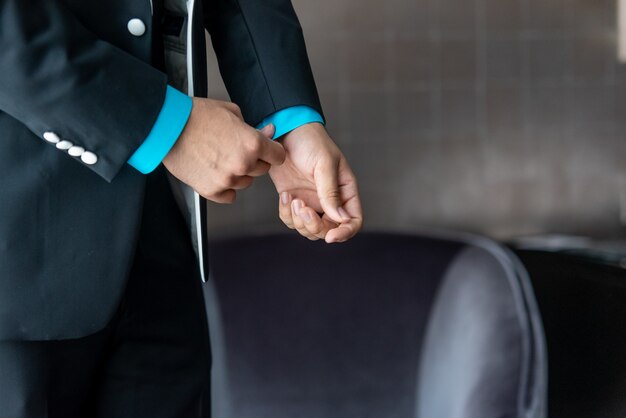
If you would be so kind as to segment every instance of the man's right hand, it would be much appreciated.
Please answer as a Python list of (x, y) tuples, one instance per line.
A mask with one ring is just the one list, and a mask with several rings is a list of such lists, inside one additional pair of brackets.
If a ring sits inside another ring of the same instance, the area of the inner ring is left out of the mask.
[(201, 98), (193, 98), (193, 107), (186, 126), (175, 144), (162, 162), (169, 172), (207, 199), (220, 203), (232, 203), (236, 197), (236, 191), (250, 187), (254, 178), (266, 174), (272, 165), (281, 165), (285, 159), (285, 151), (281, 144), (271, 140), (275, 128), (270, 125), (259, 131), (248, 125), (244, 121), (239, 107), (233, 103)]

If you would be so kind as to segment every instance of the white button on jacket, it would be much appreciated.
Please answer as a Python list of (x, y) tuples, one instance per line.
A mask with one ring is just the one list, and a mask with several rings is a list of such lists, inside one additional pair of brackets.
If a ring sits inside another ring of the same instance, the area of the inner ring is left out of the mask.
[(52, 132), (46, 132), (43, 134), (43, 138), (47, 141), (54, 144), (60, 142), (60, 138), (56, 133)]
[(80, 157), (85, 151), (86, 150), (82, 147), (78, 146), (71, 146), (73, 147), (69, 148), (68, 153), (70, 156), (76, 157)]
[(64, 139), (56, 144), (56, 147), (61, 150), (67, 150), (73, 146), (73, 143)]
[(135, 36), (139, 37), (145, 34), (146, 30), (146, 27), (143, 21), (137, 18), (130, 19), (127, 26), (130, 33)]
[(88, 165), (92, 165), (94, 164), (98, 161), (98, 157), (93, 152), (87, 151), (81, 155), (81, 158), (82, 162)]

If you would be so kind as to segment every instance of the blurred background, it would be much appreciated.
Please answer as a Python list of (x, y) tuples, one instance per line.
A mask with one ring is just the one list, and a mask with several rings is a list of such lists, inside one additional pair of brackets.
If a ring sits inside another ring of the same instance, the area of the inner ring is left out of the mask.
[[(618, 0), (292, 0), (302, 23), (329, 130), (348, 158), (359, 179), (368, 229), (447, 227), (482, 233), (501, 239), (544, 233), (580, 234), (602, 239), (623, 236), (626, 212), (626, 65), (618, 63), (619, 31), (617, 23)], [(278, 196), (267, 177), (241, 195), (233, 206), (210, 205), (209, 224), (214, 237), (244, 232), (283, 230), (277, 215)], [(227, 98), (214, 58), (209, 57), (211, 97)]]

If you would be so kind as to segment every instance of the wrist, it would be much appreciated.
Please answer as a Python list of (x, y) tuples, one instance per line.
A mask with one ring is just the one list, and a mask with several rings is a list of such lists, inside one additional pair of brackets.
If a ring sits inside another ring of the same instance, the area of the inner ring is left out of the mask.
[(317, 136), (321, 135), (328, 136), (325, 126), (320, 122), (311, 122), (302, 125), (294, 129), (286, 134), (279, 139), (284, 142), (288, 141), (292, 138), (301, 137)]

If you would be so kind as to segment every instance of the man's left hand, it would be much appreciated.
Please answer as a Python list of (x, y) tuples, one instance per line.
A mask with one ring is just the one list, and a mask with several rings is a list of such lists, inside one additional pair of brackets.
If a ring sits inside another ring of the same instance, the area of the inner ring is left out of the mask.
[(363, 217), (356, 179), (344, 156), (329, 136), (323, 125), (318, 123), (311, 123), (302, 126), (286, 134), (281, 141), (286, 151), (286, 159), (283, 165), (271, 167), (269, 173), (279, 194), (279, 217), (290, 229), (295, 229), (302, 235), (312, 240), (325, 239), (326, 243), (342, 242), (352, 238), (362, 227)]

